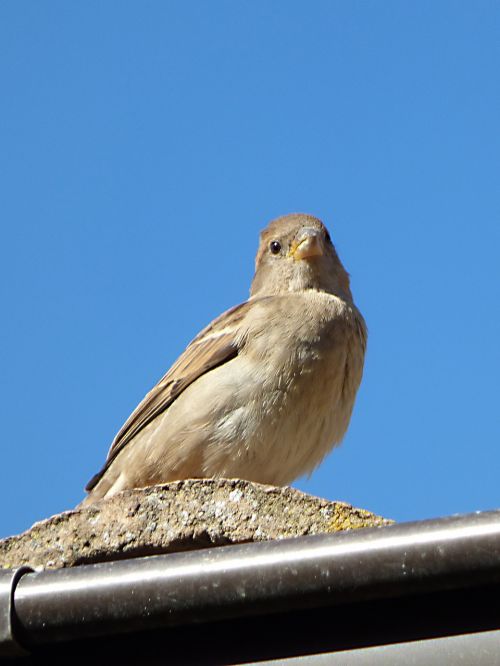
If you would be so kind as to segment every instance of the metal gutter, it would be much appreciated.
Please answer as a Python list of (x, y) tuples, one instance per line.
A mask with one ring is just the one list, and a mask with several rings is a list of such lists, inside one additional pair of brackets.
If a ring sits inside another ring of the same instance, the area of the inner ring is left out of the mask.
[(27, 653), (18, 642), (14, 634), (15, 616), (13, 605), (14, 592), (18, 582), (24, 574), (33, 571), (30, 567), (23, 566), (15, 570), (8, 570), (0, 571), (0, 657), (11, 657), (25, 655)]
[[(152, 629), (277, 612), (465, 588), (500, 582), (500, 510), (482, 513), (347, 532), (162, 555), (24, 574), (13, 588), (8, 615), (17, 623), (17, 640), (30, 648), (54, 642)], [(0, 651), (8, 645), (8, 632), (0, 634)], [(0, 601), (0, 617), (5, 616), (4, 597)]]

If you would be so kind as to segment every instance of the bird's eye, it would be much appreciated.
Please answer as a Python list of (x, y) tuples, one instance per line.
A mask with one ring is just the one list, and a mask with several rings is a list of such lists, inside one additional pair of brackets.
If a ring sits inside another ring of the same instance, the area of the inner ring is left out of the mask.
[(269, 247), (272, 254), (278, 254), (281, 250), (281, 244), (277, 241), (272, 241)]

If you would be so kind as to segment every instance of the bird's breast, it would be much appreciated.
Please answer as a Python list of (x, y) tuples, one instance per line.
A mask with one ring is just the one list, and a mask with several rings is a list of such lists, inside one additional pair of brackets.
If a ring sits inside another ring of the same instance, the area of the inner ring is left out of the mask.
[[(286, 484), (302, 474), (311, 472), (334, 445), (340, 442), (348, 426), (357, 389), (361, 380), (364, 351), (364, 340), (360, 334), (357, 312), (337, 299), (320, 297), (311, 303), (307, 302), (301, 307), (290, 307), (280, 310), (282, 303), (266, 317), (266, 335), (253, 334), (241, 357), (246, 367), (247, 380), (241, 388), (241, 408), (223, 416), (220, 427), (245, 434), (240, 440), (237, 460), (241, 460), (248, 477), (248, 470), (254, 467), (252, 478), (269, 483)], [(283, 327), (283, 320), (289, 325)]]

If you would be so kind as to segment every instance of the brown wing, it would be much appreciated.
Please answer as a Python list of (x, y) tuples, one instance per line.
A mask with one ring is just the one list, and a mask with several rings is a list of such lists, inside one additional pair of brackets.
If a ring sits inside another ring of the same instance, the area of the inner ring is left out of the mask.
[(183, 353), (158, 383), (146, 396), (130, 416), (116, 436), (112, 444), (104, 467), (90, 480), (85, 489), (89, 491), (93, 489), (117, 455), (137, 434), (162, 412), (166, 410), (183, 391), (200, 376), (236, 357), (242, 345), (242, 338), (238, 335), (239, 325), (246, 314), (249, 307), (248, 301), (223, 313), (201, 332), (189, 345)]

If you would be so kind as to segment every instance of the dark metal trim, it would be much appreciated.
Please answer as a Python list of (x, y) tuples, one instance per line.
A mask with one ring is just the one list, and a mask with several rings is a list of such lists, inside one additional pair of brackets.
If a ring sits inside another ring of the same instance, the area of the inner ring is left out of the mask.
[(27, 574), (20, 581), (15, 593), (15, 611), (26, 642), (33, 646), (73, 639), (260, 614), (419, 594), (440, 590), (459, 589), (500, 582), (500, 510), (462, 516), (346, 532), (156, 556)]
[(26, 566), (22, 566), (14, 570), (6, 570), (0, 571), (0, 658), (20, 656), (23, 656), (29, 653), (18, 643), (14, 634), (14, 626), (15, 620), (13, 604), (15, 589), (22, 576), (34, 570)]

